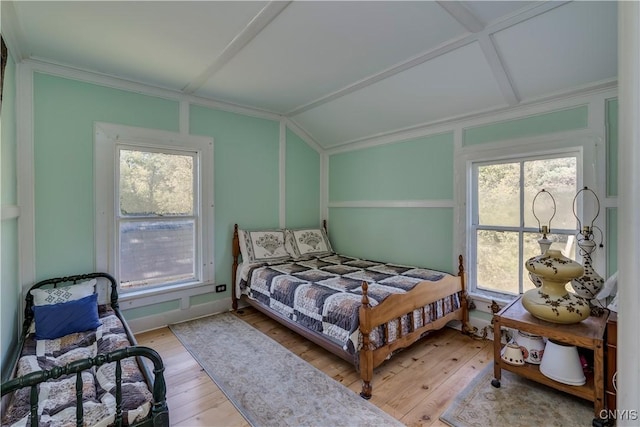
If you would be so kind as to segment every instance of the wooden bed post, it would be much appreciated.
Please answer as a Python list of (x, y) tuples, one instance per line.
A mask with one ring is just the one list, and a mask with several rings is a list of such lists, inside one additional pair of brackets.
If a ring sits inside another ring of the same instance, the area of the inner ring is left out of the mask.
[(469, 320), (469, 307), (468, 296), (466, 286), (466, 276), (464, 268), (463, 257), (462, 255), (459, 255), (458, 275), (461, 281), (461, 296), (460, 301), (462, 312), (462, 320), (461, 331), (463, 334), (472, 336), (477, 332), (477, 328), (470, 325)]
[(238, 224), (234, 224), (234, 229), (232, 243), (232, 255), (233, 259), (232, 272), (232, 281), (231, 285), (232, 295), (232, 308), (235, 312), (238, 308), (238, 304), (236, 292), (236, 278), (238, 263), (238, 259), (240, 252), (239, 238), (238, 229)]
[(369, 335), (371, 331), (370, 318), (370, 312), (371, 308), (368, 297), (368, 282), (362, 281), (362, 304), (359, 311), (360, 323), (360, 329), (362, 336), (362, 347), (359, 355), (360, 373), (362, 381), (362, 389), (360, 396), (367, 400), (371, 398), (372, 394), (372, 389), (371, 382), (373, 375), (373, 351)]

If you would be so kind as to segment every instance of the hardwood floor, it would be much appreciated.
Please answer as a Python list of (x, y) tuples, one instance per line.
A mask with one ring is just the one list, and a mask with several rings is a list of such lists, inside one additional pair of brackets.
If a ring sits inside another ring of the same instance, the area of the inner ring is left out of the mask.
[[(383, 364), (374, 371), (372, 403), (408, 426), (445, 426), (438, 418), (455, 396), (488, 364), (492, 362), (492, 342), (470, 338), (453, 329), (444, 328), (396, 355), (393, 359)], [(167, 327), (137, 335), (138, 344), (155, 348), (164, 359), (171, 422), (171, 426), (249, 426), (246, 421)], [(361, 385), (359, 377), (353, 366), (277, 323), (252, 308), (244, 308), (238, 316), (314, 366), (359, 394)]]

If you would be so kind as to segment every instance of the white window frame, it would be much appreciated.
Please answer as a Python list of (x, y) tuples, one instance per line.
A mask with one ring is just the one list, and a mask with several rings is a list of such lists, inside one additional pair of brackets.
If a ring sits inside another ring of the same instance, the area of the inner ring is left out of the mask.
[[(473, 175), (473, 168), (475, 164), (486, 162), (564, 155), (577, 155), (577, 188), (588, 187), (602, 195), (601, 186), (597, 185), (598, 157), (597, 143), (598, 139), (590, 129), (540, 137), (501, 141), (477, 146), (462, 147), (456, 155), (455, 169), (458, 175), (465, 178), (457, 180), (456, 192), (458, 204), (457, 223), (464, 227), (464, 232), (460, 238), (461, 253), (465, 254), (467, 269), (467, 290), (472, 298), (482, 301), (489, 301), (507, 302), (516, 297), (512, 294), (478, 288), (473, 266), (476, 259), (473, 234), (475, 230), (471, 223), (474, 218), (472, 192), (474, 188)], [(604, 251), (595, 251), (594, 264), (597, 271), (604, 271)], [(592, 214), (589, 207), (578, 206), (578, 213), (582, 218)], [(604, 215), (600, 214), (595, 224), (604, 231)], [(479, 304), (480, 311), (491, 312), (484, 304)]]
[(195, 180), (194, 190), (198, 193), (195, 197), (196, 231), (196, 281), (127, 289), (121, 288), (123, 296), (147, 295), (212, 284), (214, 280), (214, 254), (213, 139), (208, 137), (188, 135), (171, 132), (106, 123), (95, 123), (94, 136), (95, 235), (95, 245), (96, 267), (98, 271), (105, 271), (113, 274), (118, 284), (120, 283), (118, 262), (119, 236), (117, 225), (118, 195), (119, 149), (145, 149), (159, 152), (193, 154), (197, 164), (194, 165), (198, 175)]

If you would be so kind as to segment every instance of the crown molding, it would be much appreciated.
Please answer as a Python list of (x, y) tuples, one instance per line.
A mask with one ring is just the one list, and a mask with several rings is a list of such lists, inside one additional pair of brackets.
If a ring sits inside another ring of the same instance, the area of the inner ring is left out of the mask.
[(592, 85), (554, 94), (535, 100), (524, 102), (517, 106), (493, 108), (479, 111), (465, 115), (455, 116), (406, 128), (340, 143), (324, 148), (329, 155), (403, 141), (452, 131), (457, 127), (467, 128), (492, 123), (522, 118), (555, 110), (570, 108), (589, 103), (589, 98), (594, 96), (617, 97), (617, 79), (608, 79)]
[(17, 63), (21, 62), (26, 56), (22, 47), (26, 44), (25, 39), (20, 28), (19, 22), (16, 15), (13, 1), (2, 1), (0, 5), (2, 9), (2, 35), (10, 55), (14, 60)]

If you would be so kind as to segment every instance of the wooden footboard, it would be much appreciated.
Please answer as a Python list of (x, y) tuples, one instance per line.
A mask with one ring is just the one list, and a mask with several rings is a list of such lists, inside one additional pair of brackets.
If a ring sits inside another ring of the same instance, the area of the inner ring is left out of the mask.
[[(395, 294), (388, 297), (374, 308), (370, 305), (368, 295), (368, 283), (362, 282), (362, 305), (359, 312), (360, 330), (362, 337), (362, 347), (359, 354), (360, 373), (363, 382), (361, 394), (363, 398), (370, 399), (372, 390), (371, 382), (373, 375), (373, 369), (385, 361), (393, 352), (406, 347), (420, 339), (426, 332), (440, 329), (453, 320), (460, 320), (462, 324), (462, 331), (465, 332), (468, 321), (468, 314), (464, 283), (465, 276), (462, 256), (459, 256), (459, 276), (446, 276), (437, 282), (426, 282), (420, 283), (410, 291), (403, 294)], [(447, 298), (454, 298), (457, 293), (461, 307), (432, 322), (428, 319), (425, 307), (434, 302)], [(369, 335), (375, 328), (382, 326), (386, 329), (385, 338), (390, 336), (389, 323), (395, 320), (397, 327), (394, 341), (386, 342), (374, 349)], [(401, 318), (407, 315), (411, 324), (408, 333), (404, 334), (401, 327)], [(413, 313), (418, 309), (422, 318), (421, 326), (416, 326)]]
[[(388, 358), (393, 352), (410, 345), (420, 339), (426, 332), (443, 328), (449, 321), (456, 320), (462, 321), (462, 333), (468, 333), (468, 315), (465, 285), (465, 274), (462, 257), (460, 254), (458, 276), (448, 275), (436, 282), (422, 282), (406, 293), (391, 295), (375, 307), (370, 304), (367, 292), (369, 284), (362, 282), (362, 305), (359, 311), (359, 328), (362, 335), (362, 346), (357, 360), (353, 361), (361, 372), (362, 384), (361, 396), (366, 399), (371, 398), (373, 370)], [(248, 299), (250, 304), (267, 315), (311, 340), (331, 352), (349, 361), (347, 352), (327, 340), (321, 339), (280, 315), (274, 311)], [(429, 321), (424, 307), (439, 300), (450, 298), (452, 303), (457, 294), (460, 307), (434, 321)], [(237, 310), (239, 297), (236, 293), (236, 278), (240, 252), (238, 225), (235, 223), (232, 242), (233, 265), (232, 270), (232, 309)], [(385, 337), (389, 336), (389, 322), (397, 319), (398, 328), (393, 341), (384, 343), (375, 349), (369, 334), (380, 325), (387, 328)], [(411, 325), (408, 333), (402, 334), (400, 319), (409, 313)], [(420, 325), (414, 325), (413, 310), (421, 310), (422, 321)]]

